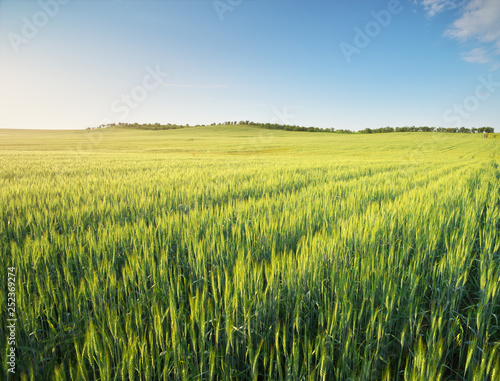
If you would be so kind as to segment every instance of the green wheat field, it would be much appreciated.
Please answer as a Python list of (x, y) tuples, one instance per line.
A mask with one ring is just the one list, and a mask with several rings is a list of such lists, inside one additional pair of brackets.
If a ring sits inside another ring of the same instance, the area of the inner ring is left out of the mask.
[[(113, 128), (84, 131), (44, 131), (0, 130), (0, 283), (2, 367), (9, 379), (37, 380), (500, 380), (500, 139), (485, 139), (482, 134), (396, 133), (369, 135), (274, 131), (241, 126), (217, 126), (154, 131)], [(16, 300), (16, 374), (7, 373), (7, 269), (14, 267)]]

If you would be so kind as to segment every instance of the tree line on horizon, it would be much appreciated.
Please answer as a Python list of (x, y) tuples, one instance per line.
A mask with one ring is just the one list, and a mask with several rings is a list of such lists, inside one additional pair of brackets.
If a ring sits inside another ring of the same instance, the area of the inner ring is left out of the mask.
[(458, 128), (458, 127), (447, 128), (443, 127), (431, 127), (425, 126), (417, 127), (413, 126), (409, 127), (386, 127), (375, 129), (367, 128), (358, 132), (367, 134), (374, 133), (402, 132), (434, 132), (457, 133), (494, 133), (494, 128), (492, 127), (469, 128), (463, 127)]
[[(367, 134), (378, 133), (405, 132), (432, 132), (455, 133), (494, 133), (494, 127), (481, 127), (477, 128), (455, 127), (448, 128), (442, 127), (415, 126), (393, 127), (388, 126), (375, 129), (368, 128), (358, 131), (354, 131), (347, 129), (324, 128), (314, 127), (305, 127), (296, 125), (292, 125), (273, 123), (259, 123), (251, 121), (228, 121), (220, 123), (211, 123), (210, 126), (239, 125), (243, 125), (275, 130), (294, 131), (321, 132), (340, 133), (344, 133), (348, 134), (355, 133)], [(165, 124), (157, 123), (122, 123), (117, 123), (103, 124), (96, 128), (88, 127), (87, 129), (118, 127), (139, 129), (148, 130), (166, 130), (192, 127), (189, 124), (183, 125), (173, 124), (169, 123)], [(195, 125), (194, 127), (201, 127), (201, 125)]]

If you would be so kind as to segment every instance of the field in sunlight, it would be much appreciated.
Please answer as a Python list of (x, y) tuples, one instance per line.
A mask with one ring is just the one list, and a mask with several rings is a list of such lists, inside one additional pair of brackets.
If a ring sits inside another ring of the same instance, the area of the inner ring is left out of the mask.
[[(24, 379), (125, 380), (193, 380), (197, 379), (290, 380), (494, 380), (500, 377), (500, 140), (465, 134), (395, 133), (368, 135), (273, 131), (240, 126), (228, 126), (159, 131), (143, 131), (115, 128), (87, 131), (32, 131), (0, 130), (0, 224), (1, 304), (6, 311), (8, 274), (15, 274), (15, 301), (17, 369)], [(2, 314), (0, 345), (7, 348), (8, 314)]]

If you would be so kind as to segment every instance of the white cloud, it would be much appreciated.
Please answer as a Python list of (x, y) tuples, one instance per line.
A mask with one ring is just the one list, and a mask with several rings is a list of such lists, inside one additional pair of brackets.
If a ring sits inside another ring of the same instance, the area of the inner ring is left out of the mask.
[(489, 58), (487, 50), (483, 48), (475, 48), (469, 52), (462, 55), (462, 57), (466, 62), (475, 63), (486, 63), (490, 62), (490, 58)]
[(172, 84), (160, 82), (161, 85), (166, 87), (183, 88), (197, 88), (199, 89), (204, 88), (208, 89), (217, 88), (228, 88), (231, 86), (221, 85), (199, 85), (179, 84)]
[(450, 0), (422, 0), (422, 4), (427, 12), (429, 16), (433, 16), (443, 11), (455, 8), (458, 6), (456, 1)]
[(481, 42), (485, 42), (494, 43), (499, 50), (500, 48), (500, 0), (471, 0), (464, 9), (460, 18), (455, 21), (445, 34), (461, 41), (476, 39)]
[(457, 9), (458, 17), (445, 32), (445, 36), (455, 39), (463, 43), (474, 44), (477, 47), (461, 55), (466, 62), (486, 64), (491, 62), (495, 71), (498, 67), (498, 61), (494, 57), (500, 55), (500, 0), (414, 0), (415, 3), (419, 2), (422, 5), (429, 16), (452, 9)]

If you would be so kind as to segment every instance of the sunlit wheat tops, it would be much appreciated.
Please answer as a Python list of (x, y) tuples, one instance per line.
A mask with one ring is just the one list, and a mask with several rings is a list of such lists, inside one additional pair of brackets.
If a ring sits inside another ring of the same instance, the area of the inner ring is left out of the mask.
[[(87, 135), (99, 132), (66, 132), (35, 144), (22, 134), (0, 141), (0, 220), (1, 306), (5, 309), (7, 267), (17, 268), (17, 365), (20, 379), (47, 380), (500, 380), (500, 142), (496, 139), (438, 134), (402, 133), (379, 136), (293, 133), (276, 131), (264, 136), (259, 129), (232, 126), (154, 132), (111, 129), (97, 143), (73, 150)], [(2, 314), (1, 348), (6, 348), (6, 315)], [(6, 351), (0, 352), (4, 370)]]

